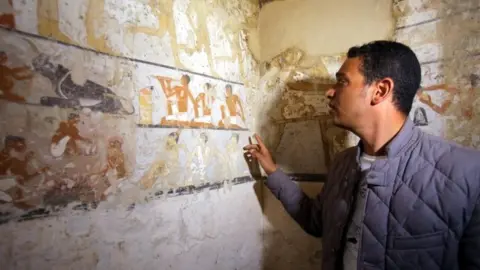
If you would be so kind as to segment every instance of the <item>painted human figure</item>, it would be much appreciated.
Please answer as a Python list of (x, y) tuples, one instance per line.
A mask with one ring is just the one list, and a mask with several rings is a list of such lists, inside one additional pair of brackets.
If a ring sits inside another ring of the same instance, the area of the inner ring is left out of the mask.
[(210, 69), (211, 75), (216, 77), (220, 77), (215, 70), (215, 63), (214, 63), (210, 39), (209, 34), (211, 30), (209, 29), (208, 24), (208, 18), (210, 14), (211, 10), (207, 2), (203, 1), (190, 1), (187, 7), (186, 14), (187, 19), (194, 33), (194, 46), (193, 48), (187, 45), (181, 45), (178, 47), (188, 54), (191, 55), (202, 52), (206, 54), (208, 63)]
[[(454, 87), (450, 86), (446, 84), (437, 84), (439, 85), (434, 85), (427, 87), (422, 88), (418, 90), (417, 96), (419, 101), (431, 108), (435, 112), (443, 116), (451, 105), (455, 96), (459, 91)], [(443, 90), (447, 92), (448, 94), (447, 98), (439, 105), (435, 104), (432, 100), (430, 95), (425, 92), (434, 91), (438, 91)]]
[(16, 80), (21, 81), (31, 79), (33, 75), (30, 69), (26, 66), (22, 67), (11, 68), (7, 66), (8, 58), (7, 54), (4, 52), (0, 52), (0, 98), (15, 102), (25, 102), (25, 98), (21, 96), (14, 93), (13, 92)]
[[(184, 145), (179, 143), (180, 131), (176, 131), (169, 134), (166, 139), (163, 151), (160, 151), (152, 164), (140, 181), (141, 186), (145, 189), (150, 189), (156, 186), (167, 188), (176, 184), (180, 179), (181, 168), (179, 167), (180, 150), (187, 151)], [(161, 177), (165, 178), (166, 183), (157, 183), (157, 180)]]
[(239, 134), (237, 133), (233, 133), (227, 143), (226, 148), (227, 160), (226, 158), (228, 165), (228, 180), (232, 180), (236, 177), (240, 176), (239, 173), (238, 165), (239, 157), (243, 157), (242, 152), (240, 147), (239, 146)]
[[(474, 115), (474, 103), (476, 99), (476, 93), (478, 86), (480, 82), (480, 77), (475, 74), (471, 74), (469, 78), (471, 86), (464, 94), (455, 87), (446, 84), (434, 85), (429, 87), (421, 88), (418, 93), (419, 101), (430, 107), (431, 109), (439, 114), (444, 115), (451, 106), (451, 105), (455, 103), (455, 97), (458, 96), (461, 109), (461, 115), (467, 120), (471, 120)], [(424, 92), (431, 91), (437, 91), (440, 90), (446, 90), (449, 94), (440, 106), (433, 103), (430, 95)]]
[(22, 137), (8, 135), (4, 140), (4, 147), (0, 154), (0, 176), (2, 176), (0, 187), (1, 187), (0, 191), (2, 200), (8, 202), (13, 202), (18, 208), (29, 208), (33, 206), (23, 201), (25, 199), (26, 191), (27, 190), (24, 186), (37, 176), (42, 174), (50, 168), (46, 166), (47, 167), (36, 169), (32, 174), (29, 169), (29, 165), (34, 157), (34, 153), (31, 151), (27, 152), (26, 143), (25, 139)]
[(204, 86), (204, 91), (197, 96), (195, 100), (195, 105), (197, 108), (198, 114), (198, 118), (193, 119), (191, 126), (200, 127), (213, 127), (212, 120), (212, 107), (215, 101), (215, 96), (213, 93), (214, 89), (210, 83), (206, 83)]
[[(107, 188), (104, 190), (100, 196), (100, 199), (104, 199), (108, 195), (116, 192), (118, 186), (122, 180), (126, 177), (125, 158), (122, 148), (123, 144), (123, 138), (116, 136), (109, 138), (108, 142), (107, 155), (107, 162), (102, 170), (98, 173), (93, 174), (93, 176), (99, 176), (106, 181), (105, 182)], [(99, 178), (95, 177), (92, 180), (94, 187), (95, 185), (95, 181)]]
[(221, 106), (222, 120), (220, 120), (219, 125), (220, 127), (235, 128), (242, 128), (245, 118), (243, 109), (240, 98), (236, 95), (233, 94), (231, 85), (227, 83), (226, 88), (226, 105)]
[[(61, 121), (53, 137), (52, 135), (50, 153), (55, 157), (60, 157), (65, 153), (69, 155), (90, 154), (95, 151), (95, 146), (90, 139), (82, 137), (77, 126), (80, 120), (80, 116), (75, 113), (71, 113), (68, 117), (68, 121)], [(84, 142), (88, 146), (86, 151), (81, 151), (79, 146), (79, 142)]]
[(172, 56), (175, 62), (175, 66), (181, 68), (185, 68), (179, 57), (180, 53), (179, 48), (179, 44), (177, 40), (177, 32), (175, 23), (174, 8), (174, 0), (147, 0), (146, 3), (150, 8), (152, 14), (156, 20), (155, 29), (148, 26), (143, 26), (139, 24), (135, 24), (128, 27), (127, 31), (133, 34), (137, 34), (142, 33), (148, 36), (152, 36), (161, 38), (168, 36), (168, 40), (170, 40), (170, 47), (172, 50)]
[(4, 10), (0, 11), (0, 26), (3, 26), (9, 28), (15, 28), (15, 18), (14, 13), (12, 0), (7, 0), (8, 3), (7, 10)]
[(211, 148), (207, 145), (208, 139), (208, 135), (204, 132), (202, 132), (199, 137), (198, 143), (193, 150), (188, 157), (187, 164), (187, 168), (191, 169), (191, 173), (192, 177), (187, 183), (188, 184), (198, 185), (199, 184), (204, 184), (207, 180), (207, 167), (209, 166), (212, 156), (213, 152)]
[(195, 106), (196, 103), (191, 92), (189, 88), (190, 78), (188, 75), (182, 75), (180, 81), (180, 85), (173, 86), (171, 85), (172, 79), (167, 77), (158, 76), (156, 77), (159, 81), (164, 92), (167, 100), (167, 116), (162, 118), (161, 123), (163, 125), (184, 126), (188, 126), (190, 122), (191, 118), (188, 114), (189, 102), (190, 101), (194, 108), (195, 118), (199, 117), (198, 116), (198, 111), (197, 106)]

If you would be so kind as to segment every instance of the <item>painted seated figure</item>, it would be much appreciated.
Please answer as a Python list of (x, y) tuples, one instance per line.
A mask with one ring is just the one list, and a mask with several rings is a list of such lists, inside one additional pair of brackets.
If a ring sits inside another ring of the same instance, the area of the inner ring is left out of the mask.
[(91, 139), (85, 138), (80, 135), (80, 132), (77, 126), (80, 120), (80, 116), (76, 113), (72, 113), (68, 116), (68, 120), (60, 122), (59, 126), (52, 137), (51, 142), (50, 152), (52, 156), (56, 157), (60, 157), (66, 154), (71, 156), (82, 155), (92, 155), (96, 154), (96, 146)]
[(204, 91), (197, 96), (195, 100), (195, 106), (197, 107), (198, 115), (192, 122), (191, 126), (198, 127), (208, 128), (209, 127), (213, 127), (212, 120), (212, 112), (213, 106), (215, 102), (215, 98), (214, 89), (210, 83), (206, 83), (204, 86)]
[(231, 85), (227, 84), (225, 90), (226, 88), (226, 92), (225, 97), (226, 98), (225, 105), (221, 105), (222, 120), (219, 121), (219, 127), (226, 128), (238, 129), (245, 128), (245, 118), (243, 109), (240, 98), (236, 95), (233, 94), (232, 87)]
[(2, 151), (0, 151), (0, 202), (10, 202), (19, 208), (26, 209), (34, 207), (36, 203), (29, 199), (29, 195), (35, 191), (35, 189), (29, 186), (36, 177), (45, 172), (50, 168), (46, 167), (35, 169), (31, 173), (30, 164), (35, 155), (32, 151), (27, 151), (25, 138), (17, 136), (7, 135), (4, 140), (4, 147)]
[[(192, 119), (198, 117), (198, 113), (193, 96), (189, 88), (190, 78), (188, 75), (183, 75), (180, 79), (180, 85), (172, 86), (172, 79), (167, 77), (160, 76), (156, 76), (160, 83), (165, 95), (167, 102), (167, 115), (161, 119), (161, 125), (172, 126), (189, 126)], [(195, 115), (193, 116), (189, 115), (189, 110), (188, 110), (190, 106), (193, 106)]]

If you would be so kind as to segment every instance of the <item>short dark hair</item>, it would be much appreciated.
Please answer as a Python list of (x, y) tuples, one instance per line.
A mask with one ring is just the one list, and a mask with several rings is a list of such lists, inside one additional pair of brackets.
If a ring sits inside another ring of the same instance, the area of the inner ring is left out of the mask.
[(176, 132), (172, 132), (167, 136), (174, 138), (176, 143), (178, 143), (179, 139), (179, 134)]
[(187, 80), (187, 84), (190, 83), (191, 80), (189, 75), (185, 74), (183, 74), (182, 77), (183, 77)]
[(228, 84), (225, 86), (225, 89), (229, 89), (232, 90), (232, 85)]
[(406, 45), (397, 42), (380, 40), (368, 43), (361, 46), (350, 48), (347, 54), (348, 58), (360, 57), (362, 61), (361, 71), (365, 78), (366, 84), (370, 84), (375, 81), (388, 77), (392, 79), (394, 83), (393, 96), (393, 102), (399, 111), (407, 115), (411, 112), (413, 101), (417, 92), (420, 87), (421, 75), (421, 68), (418, 59), (413, 51)]

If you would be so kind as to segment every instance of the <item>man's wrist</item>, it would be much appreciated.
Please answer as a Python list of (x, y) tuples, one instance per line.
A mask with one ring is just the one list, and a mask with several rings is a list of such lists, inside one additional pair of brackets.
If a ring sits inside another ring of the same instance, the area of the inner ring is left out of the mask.
[(277, 169), (277, 165), (275, 164), (270, 167), (271, 168), (265, 169), (265, 174), (266, 172), (267, 176), (269, 176), (274, 173)]

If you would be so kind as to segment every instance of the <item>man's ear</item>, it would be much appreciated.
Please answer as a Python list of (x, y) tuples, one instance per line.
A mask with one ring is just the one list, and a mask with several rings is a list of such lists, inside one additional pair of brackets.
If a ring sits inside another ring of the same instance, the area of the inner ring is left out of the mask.
[(371, 104), (374, 105), (380, 104), (382, 102), (390, 98), (393, 93), (394, 83), (392, 79), (387, 77), (377, 81), (373, 83), (374, 89), (373, 88), (372, 99)]

